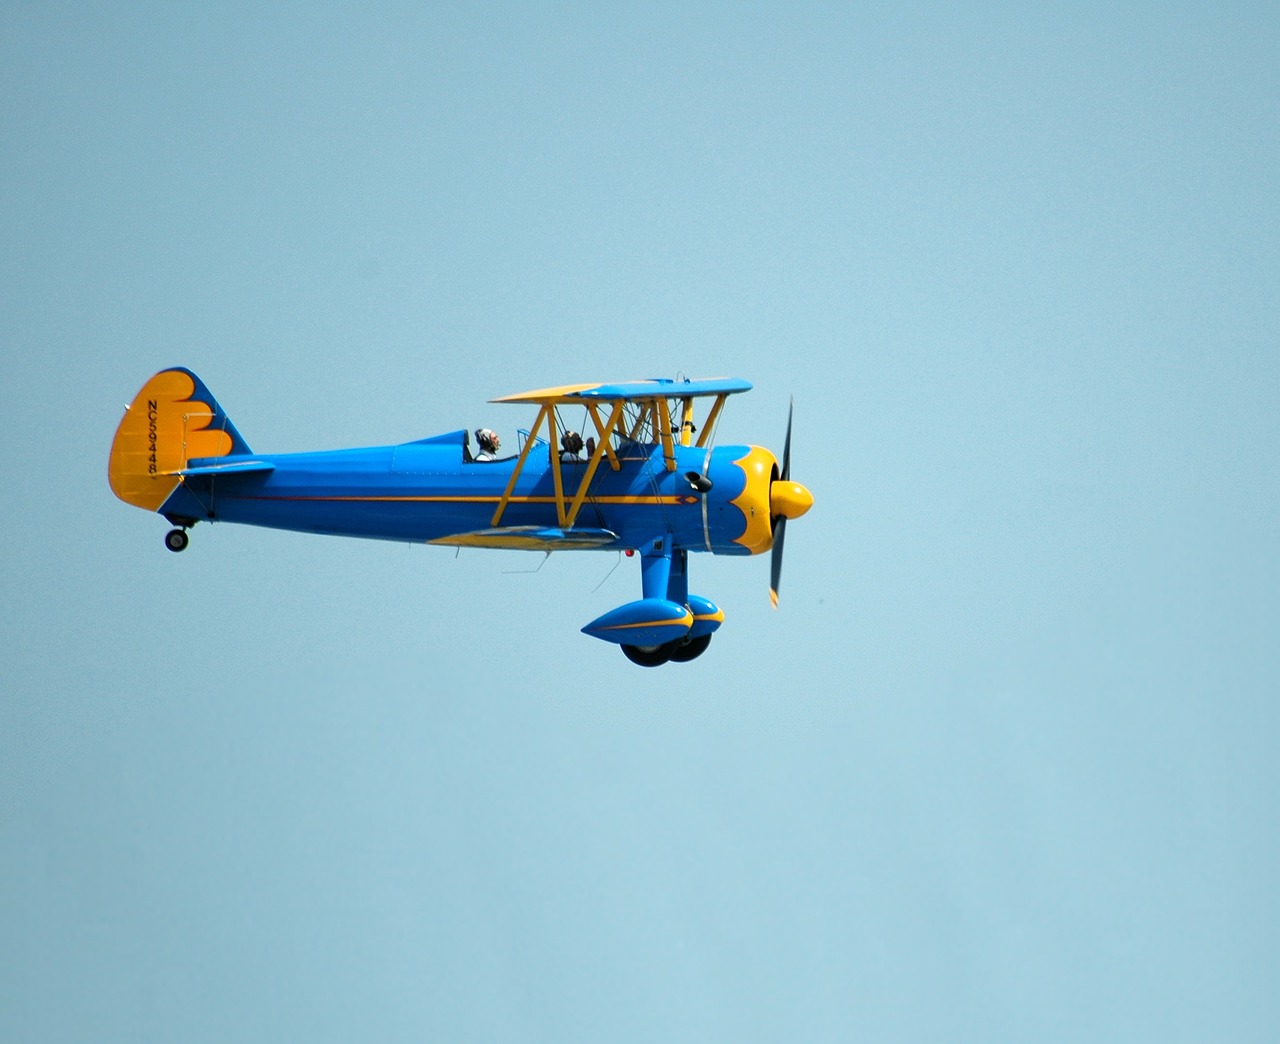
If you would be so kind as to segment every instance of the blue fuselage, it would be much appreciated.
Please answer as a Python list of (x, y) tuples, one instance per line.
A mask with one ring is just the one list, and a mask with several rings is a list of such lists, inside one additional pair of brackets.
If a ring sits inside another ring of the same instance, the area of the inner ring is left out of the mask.
[[(245, 456), (245, 471), (188, 475), (161, 507), (161, 513), (175, 519), (226, 521), (296, 531), (411, 542), (465, 543), (468, 535), (493, 530), (495, 512), (502, 505), (498, 528), (559, 526), (563, 509), (577, 492), (587, 468), (586, 461), (562, 461), (560, 498), (547, 445), (541, 442), (531, 450), (504, 505), (516, 458), (484, 463), (465, 460), (463, 431), (407, 444), (323, 452)], [(767, 548), (760, 535), (769, 529), (755, 514), (768, 511), (768, 469), (777, 467), (770, 453), (748, 446), (724, 446), (713, 449), (675, 446), (675, 470), (669, 469), (660, 445), (624, 443), (615, 450), (621, 467), (615, 471), (605, 459), (594, 474), (573, 526), (605, 535), (594, 547), (637, 548), (664, 532), (676, 548), (725, 554), (751, 554)], [(190, 460), (192, 470), (204, 464), (235, 465), (234, 456)], [(711, 479), (710, 489), (701, 494), (687, 478), (688, 472)]]

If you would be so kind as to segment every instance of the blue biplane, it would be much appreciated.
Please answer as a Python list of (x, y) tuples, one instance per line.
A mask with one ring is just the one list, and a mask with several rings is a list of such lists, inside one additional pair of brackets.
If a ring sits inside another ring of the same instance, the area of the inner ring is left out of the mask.
[[(726, 400), (752, 386), (738, 378), (576, 385), (532, 391), (491, 401), (537, 406), (536, 419), (517, 455), (485, 462), (474, 455), (465, 429), (394, 446), (287, 454), (255, 454), (196, 374), (176, 367), (152, 376), (127, 409), (115, 435), (109, 463), (110, 488), (122, 501), (163, 515), (173, 527), (164, 539), (171, 552), (187, 548), (189, 528), (202, 520), (241, 523), (295, 531), (453, 546), (537, 550), (611, 549), (640, 555), (642, 596), (585, 625), (584, 633), (619, 645), (631, 661), (646, 666), (691, 660), (704, 651), (725, 617), (717, 604), (688, 590), (688, 552), (752, 555), (772, 549), (771, 597), (776, 608), (786, 521), (803, 515), (814, 502), (807, 488), (790, 480), (790, 415), (781, 465), (770, 451), (756, 446), (713, 446), (713, 437)], [(575, 429), (565, 416), (579, 409), (582, 419)], [(709, 409), (698, 419), (695, 407), (709, 400)]]

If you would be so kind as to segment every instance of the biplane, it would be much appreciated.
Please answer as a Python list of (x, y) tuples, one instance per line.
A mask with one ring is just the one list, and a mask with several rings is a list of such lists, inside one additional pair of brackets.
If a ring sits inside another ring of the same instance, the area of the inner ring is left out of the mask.
[(111, 489), (122, 501), (161, 514), (171, 526), (164, 545), (177, 553), (189, 546), (188, 530), (199, 521), (233, 522), (303, 532), (463, 547), (535, 550), (613, 550), (639, 557), (642, 596), (585, 625), (583, 633), (619, 645), (630, 661), (645, 666), (690, 661), (704, 652), (725, 615), (713, 601), (689, 590), (689, 552), (738, 555), (772, 552), (770, 596), (777, 607), (786, 521), (802, 516), (814, 502), (809, 490), (790, 479), (791, 415), (781, 463), (769, 450), (753, 445), (715, 446), (714, 437), (726, 401), (752, 387), (740, 379), (658, 380), (548, 388), (490, 400), (536, 407), (536, 418), (515, 455), (481, 461), (465, 429), (397, 445), (289, 454), (255, 454), (200, 378), (186, 368), (170, 368), (150, 378), (127, 409), (114, 438), (108, 467)]

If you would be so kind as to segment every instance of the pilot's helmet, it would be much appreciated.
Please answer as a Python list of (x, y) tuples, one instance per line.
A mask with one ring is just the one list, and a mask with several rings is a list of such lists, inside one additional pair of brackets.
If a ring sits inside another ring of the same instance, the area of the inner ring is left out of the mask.
[(583, 441), (581, 437), (578, 433), (572, 431), (568, 431), (562, 436), (561, 443), (563, 448), (566, 452), (576, 455), (581, 452), (583, 445)]
[(475, 431), (477, 442), (481, 450), (493, 453), (498, 451), (500, 444), (500, 439), (496, 432), (486, 428), (480, 428)]

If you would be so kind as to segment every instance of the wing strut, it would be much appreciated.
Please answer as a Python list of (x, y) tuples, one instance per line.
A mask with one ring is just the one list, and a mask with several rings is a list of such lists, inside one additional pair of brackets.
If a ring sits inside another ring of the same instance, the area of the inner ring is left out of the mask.
[(531, 451), (536, 443), (538, 433), (545, 418), (552, 409), (551, 404), (545, 404), (541, 408), (518, 459), (506, 488), (496, 508), (491, 523), (491, 527), (497, 529), (500, 525), (501, 519), (514, 491), (516, 484)]
[(588, 403), (588, 409), (600, 437), (576, 490), (570, 498), (564, 484), (564, 473), (559, 451), (554, 402), (542, 406), (517, 461), (505, 490), (497, 505), (490, 524), (493, 529), (500, 528), (501, 521), (544, 422), (548, 425), (550, 463), (553, 479), (558, 526), (565, 531), (572, 528), (586, 500), (589, 489), (603, 459), (607, 456), (614, 471), (620, 470), (621, 466), (612, 446), (612, 439), (624, 414), (624, 403), (620, 400), (615, 402), (607, 420), (602, 421), (597, 404), (593, 402)]

